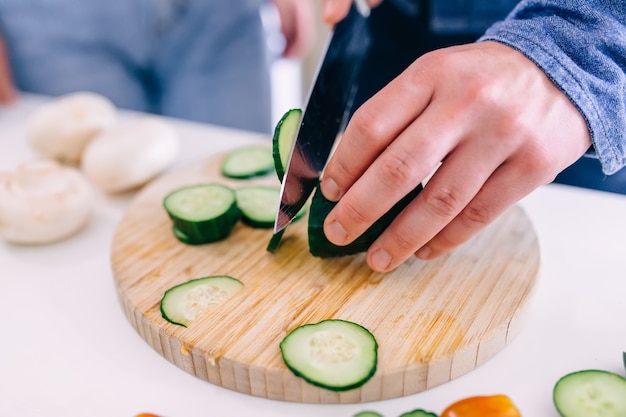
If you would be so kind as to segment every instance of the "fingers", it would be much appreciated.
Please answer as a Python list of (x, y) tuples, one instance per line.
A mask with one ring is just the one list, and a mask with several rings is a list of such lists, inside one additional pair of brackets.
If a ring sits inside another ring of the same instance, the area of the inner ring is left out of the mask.
[(280, 16), (281, 26), (281, 31), (285, 39), (286, 45), (282, 55), (287, 58), (294, 58), (298, 59), (303, 58), (308, 54), (313, 45), (316, 33), (316, 29), (314, 21), (314, 14), (313, 5), (310, 1), (294, 0), (273, 0)]
[(340, 141), (340, 145), (333, 154), (324, 170), (323, 178), (320, 187), (325, 197), (332, 201), (338, 201), (375, 160), (422, 112), (431, 100), (433, 89), (432, 83), (427, 79), (428, 75), (417, 70), (416, 74), (409, 72), (403, 74), (394, 80), (377, 94), (365, 103), (355, 112)]
[(538, 184), (547, 183), (548, 181), (539, 177), (535, 178), (527, 178), (533, 171), (524, 168), (515, 163), (507, 162), (497, 169), (468, 205), (446, 226), (426, 244), (419, 249), (415, 254), (419, 259), (433, 259), (444, 254), (448, 253), (458, 246), (468, 241), (486, 227), (523, 196), (531, 192)]
[[(442, 122), (434, 105), (427, 110), (405, 130), (373, 161), (371, 165), (349, 189), (325, 220), (325, 232), (328, 239), (335, 244), (340, 245), (348, 244), (362, 234), (367, 228), (420, 183), (446, 155), (447, 151), (455, 146), (459, 133)], [(436, 143), (428, 139), (432, 137), (438, 137)]]
[(523, 151), (508, 159), (496, 169), (476, 195), (461, 212), (426, 244), (415, 253), (417, 257), (423, 259), (432, 259), (447, 253), (472, 238), (504, 212), (508, 208), (539, 186), (552, 182), (559, 169), (552, 159), (545, 157), (540, 149), (526, 146)]
[[(417, 185), (428, 174), (444, 155), (432, 148), (433, 142), (420, 140), (421, 126), (429, 124), (426, 117), (419, 123), (414, 122), (431, 100), (432, 90), (431, 83), (418, 80), (407, 82), (405, 74), (393, 81), (365, 104), (355, 113), (342, 138), (339, 146), (326, 166), (320, 186), (322, 192), (327, 199), (340, 202), (325, 220), (325, 234), (330, 241), (338, 245), (345, 245), (355, 239), (386, 211)], [(408, 140), (393, 140), (402, 135)], [(438, 149), (446, 148), (438, 145)], [(349, 188), (349, 193), (343, 196)]]
[(418, 196), (396, 219), (371, 247), (367, 256), (367, 261), (371, 268), (377, 271), (389, 271), (403, 262), (435, 236), (460, 213), (480, 192), (481, 188), (506, 157), (507, 153), (500, 148), (477, 142), (464, 141), (448, 156)]
[(326, 218), (324, 231), (328, 239), (335, 244), (344, 245), (352, 241), (426, 176), (438, 162), (443, 162), (422, 191), (402, 212), (369, 248), (366, 259), (372, 269), (382, 272), (392, 270), (414, 254), (423, 259), (433, 258), (449, 251), (475, 235), (511, 205), (539, 186), (552, 180), (558, 172), (576, 160), (590, 144), (589, 133), (583, 118), (568, 100), (533, 63), (516, 51), (502, 45), (486, 43), (446, 49), (425, 55), (366, 103), (356, 112), (323, 175), (322, 191), (327, 198), (339, 202)]

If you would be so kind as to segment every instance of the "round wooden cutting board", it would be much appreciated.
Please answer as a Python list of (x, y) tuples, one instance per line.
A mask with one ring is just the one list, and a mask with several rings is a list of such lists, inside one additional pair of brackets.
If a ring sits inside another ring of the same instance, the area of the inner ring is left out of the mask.
[[(432, 261), (410, 260), (391, 273), (373, 273), (365, 263), (363, 254), (326, 260), (314, 257), (308, 252), (306, 218), (290, 225), (277, 252), (273, 254), (265, 250), (273, 231), (252, 228), (240, 223), (229, 237), (221, 242), (197, 246), (182, 245), (172, 234), (171, 222), (162, 206), (162, 200), (167, 193), (180, 186), (211, 181), (237, 186), (255, 182), (250, 180), (226, 180), (220, 173), (221, 154), (186, 169), (166, 175), (148, 186), (137, 195), (119, 225), (112, 244), (112, 266), (121, 304), (130, 322), (145, 341), (164, 357), (182, 369), (213, 384), (255, 396), (281, 400), (312, 403), (353, 403), (387, 399), (416, 393), (446, 382), (475, 369), (503, 348), (517, 334), (536, 282), (539, 268), (539, 248), (532, 225), (520, 207), (513, 207), (479, 235), (451, 254)], [(375, 375), (363, 387), (340, 393), (316, 387), (295, 376), (283, 363), (278, 343), (297, 326), (332, 318), (353, 321), (369, 329), (379, 343), (379, 362)], [(234, 297), (184, 328), (167, 322), (160, 315), (160, 301), (165, 291), (176, 284), (208, 275), (230, 275), (242, 281), (244, 286)], [(273, 174), (256, 182), (279, 184)]]

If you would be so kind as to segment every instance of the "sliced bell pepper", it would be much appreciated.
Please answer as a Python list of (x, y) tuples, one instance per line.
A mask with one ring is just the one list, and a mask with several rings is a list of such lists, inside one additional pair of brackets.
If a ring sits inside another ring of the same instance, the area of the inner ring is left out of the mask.
[(463, 399), (456, 402), (447, 407), (439, 417), (521, 417), (521, 414), (509, 397), (505, 395), (498, 394), (489, 396), (476, 396)]

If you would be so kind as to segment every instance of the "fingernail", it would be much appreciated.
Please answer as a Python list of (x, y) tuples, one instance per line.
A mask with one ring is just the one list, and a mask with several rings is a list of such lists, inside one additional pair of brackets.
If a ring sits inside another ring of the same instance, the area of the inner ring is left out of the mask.
[(428, 246), (423, 246), (425, 247), (420, 248), (415, 254), (416, 257), (420, 259), (425, 259), (423, 260), (429, 259), (432, 253), (432, 248)]
[(329, 223), (325, 229), (326, 236), (332, 243), (337, 244), (342, 244), (348, 239), (348, 235), (344, 227), (338, 221), (334, 220)]
[(335, 181), (331, 178), (324, 178), (320, 184), (322, 192), (325, 198), (331, 201), (338, 201), (341, 197), (341, 191)]
[(379, 271), (383, 271), (387, 270), (390, 265), (392, 259), (388, 252), (381, 248), (376, 250), (372, 253), (371, 260), (371, 265), (374, 270)]

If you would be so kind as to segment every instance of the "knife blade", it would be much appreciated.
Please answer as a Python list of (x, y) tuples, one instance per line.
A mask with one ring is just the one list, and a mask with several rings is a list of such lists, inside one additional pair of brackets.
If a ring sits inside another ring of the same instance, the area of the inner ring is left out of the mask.
[(291, 152), (281, 187), (279, 208), (275, 219), (274, 233), (278, 233), (288, 225), (302, 208), (315, 188), (338, 135), (345, 127), (357, 88), (356, 80), (363, 61), (371, 44), (371, 38), (368, 24), (369, 8), (366, 2), (358, 0), (347, 16), (335, 26), (330, 35), (324, 55), (306, 105), (294, 145)]

